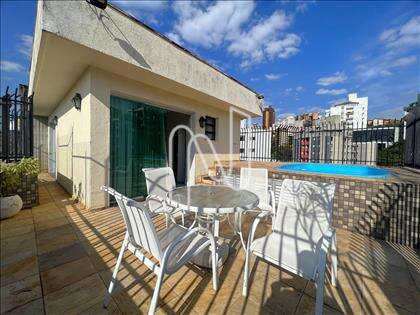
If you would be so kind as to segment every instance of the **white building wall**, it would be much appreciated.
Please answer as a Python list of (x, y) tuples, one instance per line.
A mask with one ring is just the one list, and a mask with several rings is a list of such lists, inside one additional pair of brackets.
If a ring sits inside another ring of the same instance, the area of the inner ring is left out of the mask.
[(357, 97), (357, 93), (352, 93), (348, 95), (348, 100), (351, 102), (356, 102), (359, 104), (358, 105), (354, 107), (354, 123), (352, 124), (356, 124), (358, 128), (365, 128), (367, 127), (368, 111), (368, 97)]
[(345, 122), (348, 127), (359, 128), (367, 128), (368, 112), (368, 97), (357, 97), (357, 93), (348, 94), (348, 102), (354, 102), (346, 104), (346, 103), (334, 105), (330, 109), (326, 111), (326, 117), (336, 115), (340, 116), (340, 121)]

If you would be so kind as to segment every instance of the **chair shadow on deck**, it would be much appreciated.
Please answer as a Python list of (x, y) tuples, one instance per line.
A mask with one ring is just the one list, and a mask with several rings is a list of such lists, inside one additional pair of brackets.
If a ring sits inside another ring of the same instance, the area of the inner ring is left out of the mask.
[[(99, 210), (80, 210), (77, 205), (70, 201), (66, 205), (72, 208), (67, 211), (78, 236), (89, 254), (105, 286), (108, 287), (124, 234), (125, 228), (118, 208), (110, 208)], [(147, 312), (151, 297), (153, 294), (156, 277), (153, 272), (146, 268), (130, 253), (122, 262), (118, 276), (118, 283), (112, 295), (113, 302), (124, 312), (136, 311)], [(166, 313), (170, 314), (189, 313), (193, 310), (196, 303), (204, 294), (214, 294), (209, 287), (211, 283), (211, 270), (201, 269), (189, 263), (185, 268), (177, 272), (193, 273), (195, 277), (191, 283), (181, 283), (186, 280), (178, 273), (171, 276), (177, 279), (168, 284), (169, 277), (165, 278), (159, 301), (159, 308)], [(224, 278), (228, 273), (235, 260), (229, 259), (220, 271), (220, 284), (222, 287)], [(156, 218), (155, 223), (156, 229), (159, 230), (165, 227), (164, 216)], [(177, 289), (178, 285), (182, 285), (184, 291), (189, 293), (183, 297)], [(237, 246), (239, 241), (235, 240), (233, 243)]]
[[(293, 304), (293, 313), (300, 313), (314, 307), (314, 291), (313, 284), (309, 282), (296, 286), (296, 277), (283, 270), (272, 273), (270, 268), (277, 268), (257, 259), (251, 265), (251, 287), (256, 284), (258, 293), (247, 298), (241, 296), (243, 277), (244, 255), (239, 239), (231, 236), (221, 224), (221, 233), (230, 243), (231, 251), (227, 261), (220, 270), (220, 285), (218, 293), (211, 290), (211, 272), (192, 265), (188, 265), (164, 280), (164, 287), (161, 292), (158, 310), (170, 314), (184, 314), (196, 312), (205, 314), (214, 313), (224, 314), (245, 313), (251, 310), (260, 313), (274, 312), (280, 304)], [(363, 312), (370, 314), (383, 314), (416, 311), (415, 281), (404, 277), (420, 266), (417, 252), (401, 245), (390, 244), (372, 239), (362, 235), (341, 230), (338, 236), (339, 244), (338, 248), (339, 266), (337, 288), (331, 287), (329, 274), (326, 281), (324, 305), (333, 311), (348, 314), (357, 314)], [(107, 287), (123, 240), (125, 227), (118, 207), (98, 210), (87, 210), (67, 198), (54, 198), (72, 225), (78, 238), (87, 253), (104, 285), (104, 289), (98, 290), (102, 295)], [(112, 304), (122, 312), (147, 312), (156, 279), (155, 275), (129, 254), (123, 261), (118, 278), (118, 285), (112, 295)], [(165, 224), (164, 217), (157, 217), (155, 222), (157, 230), (164, 228)], [(55, 183), (45, 183), (53, 195)], [(248, 234), (249, 224), (244, 222), (244, 236)], [(266, 226), (256, 234), (263, 235), (266, 231)], [(403, 284), (405, 291), (396, 292)], [(298, 297), (297, 303), (293, 302), (297, 291)]]

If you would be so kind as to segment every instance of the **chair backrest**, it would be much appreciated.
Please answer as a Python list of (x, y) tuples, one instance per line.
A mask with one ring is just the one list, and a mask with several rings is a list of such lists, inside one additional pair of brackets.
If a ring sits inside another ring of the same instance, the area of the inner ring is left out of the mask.
[[(174, 174), (172, 168), (168, 167), (164, 167), (160, 168), (151, 168), (143, 169), (145, 176), (148, 194), (151, 196), (156, 197), (162, 201), (165, 200), (167, 192), (168, 192), (175, 188), (176, 184)], [(159, 202), (154, 200), (149, 200), (149, 207), (151, 211), (154, 211), (163, 205)]]
[(137, 247), (142, 248), (151, 254), (160, 261), (163, 255), (162, 251), (152, 219), (150, 211), (139, 203), (119, 193), (110, 187), (102, 186), (101, 189), (106, 192), (115, 197), (115, 198), (122, 213), (129, 237), (130, 243)]
[(244, 189), (252, 192), (258, 196), (260, 204), (269, 204), (268, 183), (268, 170), (263, 168), (241, 168), (240, 179), (240, 189)]
[(314, 244), (318, 242), (320, 237), (324, 235), (332, 223), (332, 213), (335, 184), (314, 182), (304, 181), (300, 180), (284, 179), (281, 188), (279, 201), (274, 223), (273, 230), (284, 235), (307, 240)]

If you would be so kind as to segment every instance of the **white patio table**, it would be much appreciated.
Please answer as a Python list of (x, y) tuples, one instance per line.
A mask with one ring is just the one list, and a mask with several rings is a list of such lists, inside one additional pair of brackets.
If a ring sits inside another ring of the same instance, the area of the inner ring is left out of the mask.
[[(213, 232), (218, 244), (217, 252), (219, 265), (223, 264), (227, 258), (229, 251), (229, 246), (219, 236), (219, 224), (224, 215), (233, 214), (240, 215), (243, 211), (255, 209), (259, 202), (259, 198), (252, 192), (245, 190), (237, 190), (228, 186), (220, 185), (213, 186), (199, 185), (180, 187), (174, 189), (167, 194), (167, 203), (172, 206), (187, 212), (191, 212), (196, 215), (196, 219), (193, 225), (198, 222), (199, 225), (205, 217), (210, 217), (210, 222), (213, 226)], [(211, 268), (210, 251), (202, 251), (203, 254), (194, 259), (194, 263), (200, 266)], [(241, 228), (234, 228), (236, 233), (239, 233), (242, 240)]]

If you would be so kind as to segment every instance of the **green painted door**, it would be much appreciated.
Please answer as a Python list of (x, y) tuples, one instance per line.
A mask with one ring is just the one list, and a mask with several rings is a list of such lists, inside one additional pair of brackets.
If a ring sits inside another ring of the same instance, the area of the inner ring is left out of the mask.
[(111, 123), (110, 129), (111, 133), (110, 150), (110, 179), (111, 187), (129, 197), (147, 196), (147, 192), (144, 175), (141, 168), (159, 167), (166, 166), (167, 160), (165, 134), (165, 129), (166, 111), (162, 109), (141, 103), (128, 100), (119, 97), (111, 96), (111, 104), (110, 115)]

